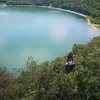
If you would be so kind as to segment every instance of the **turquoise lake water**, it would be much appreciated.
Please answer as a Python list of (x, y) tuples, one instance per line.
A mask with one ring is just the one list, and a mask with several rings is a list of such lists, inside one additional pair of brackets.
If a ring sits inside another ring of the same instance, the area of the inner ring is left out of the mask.
[(27, 7), (22, 7), (18, 6), (20, 7), (12, 7), (0, 8), (0, 67), (6, 67), (11, 71), (15, 70), (16, 69), (23, 68), (28, 58), (28, 56), (32, 56), (36, 61), (41, 62), (48, 60), (50, 61), (56, 58), (57, 57), (66, 55), (67, 51), (71, 49), (73, 44), (76, 43), (87, 43), (92, 38), (95, 36), (100, 35), (100, 30), (97, 30), (89, 25), (83, 17), (71, 13), (65, 12), (45, 8)]

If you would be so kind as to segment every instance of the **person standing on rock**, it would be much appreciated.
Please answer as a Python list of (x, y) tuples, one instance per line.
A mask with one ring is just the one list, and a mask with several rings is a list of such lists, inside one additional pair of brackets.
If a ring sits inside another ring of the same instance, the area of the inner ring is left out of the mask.
[(73, 62), (73, 54), (71, 49), (70, 51), (67, 55), (67, 62), (68, 64), (72, 64)]

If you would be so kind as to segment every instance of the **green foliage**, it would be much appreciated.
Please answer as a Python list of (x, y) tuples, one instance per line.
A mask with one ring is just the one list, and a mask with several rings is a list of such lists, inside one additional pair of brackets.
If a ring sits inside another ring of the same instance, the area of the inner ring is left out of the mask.
[(20, 99), (27, 100), (58, 100), (59, 97), (59, 100), (100, 100), (100, 36), (98, 36), (91, 40), (92, 41), (85, 45), (75, 44), (73, 47), (74, 57), (75, 63), (76, 61), (76, 66), (69, 74), (65, 74), (64, 72), (64, 68), (63, 68), (66, 61), (66, 57), (60, 57), (50, 62), (47, 61), (42, 63), (41, 64), (33, 60), (32, 57), (29, 57), (26, 65), (26, 69), (23, 70), (19, 76), (15, 79), (9, 75), (6, 71), (0, 70), (0, 100), (16, 100)]
[(19, 99), (22, 95), (23, 94), (22, 85), (15, 80), (12, 76), (12, 75), (9, 74), (6, 70), (0, 69), (0, 100), (18, 100), (18, 97)]

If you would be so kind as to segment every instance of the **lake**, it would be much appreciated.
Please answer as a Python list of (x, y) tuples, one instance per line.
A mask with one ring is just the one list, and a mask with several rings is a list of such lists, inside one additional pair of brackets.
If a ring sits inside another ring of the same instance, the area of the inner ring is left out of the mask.
[(0, 67), (6, 67), (11, 71), (13, 71), (20, 68), (24, 68), (27, 60), (29, 56), (32, 56), (35, 61), (42, 62), (48, 60), (50, 61), (60, 56), (63, 56), (72, 48), (73, 44), (78, 43), (76, 44), (80, 43), (84, 44), (90, 41), (90, 39), (94, 37), (95, 36), (100, 35), (100, 30), (97, 30), (89, 25), (88, 24), (84, 17), (74, 14), (67, 12), (60, 11), (47, 8), (36, 7), (22, 6), (18, 6), (14, 7), (12, 6), (10, 7), (0, 8)]

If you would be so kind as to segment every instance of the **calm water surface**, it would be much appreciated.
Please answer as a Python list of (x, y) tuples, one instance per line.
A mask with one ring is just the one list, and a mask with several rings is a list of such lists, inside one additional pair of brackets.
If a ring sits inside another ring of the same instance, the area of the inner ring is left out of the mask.
[(99, 35), (100, 31), (99, 31), (92, 27), (88, 25), (86, 21), (83, 17), (70, 13), (60, 11), (49, 9), (44, 8), (26, 7), (7, 7), (5, 8), (0, 8), (0, 66), (5, 67), (7, 67), (10, 71), (16, 69), (23, 68), (26, 60), (28, 59), (28, 56), (31, 56), (36, 60), (40, 62), (47, 60), (51, 61), (57, 57), (65, 55), (68, 50), (71, 49), (72, 45), (75, 43), (86, 43), (92, 38), (97, 35)]

